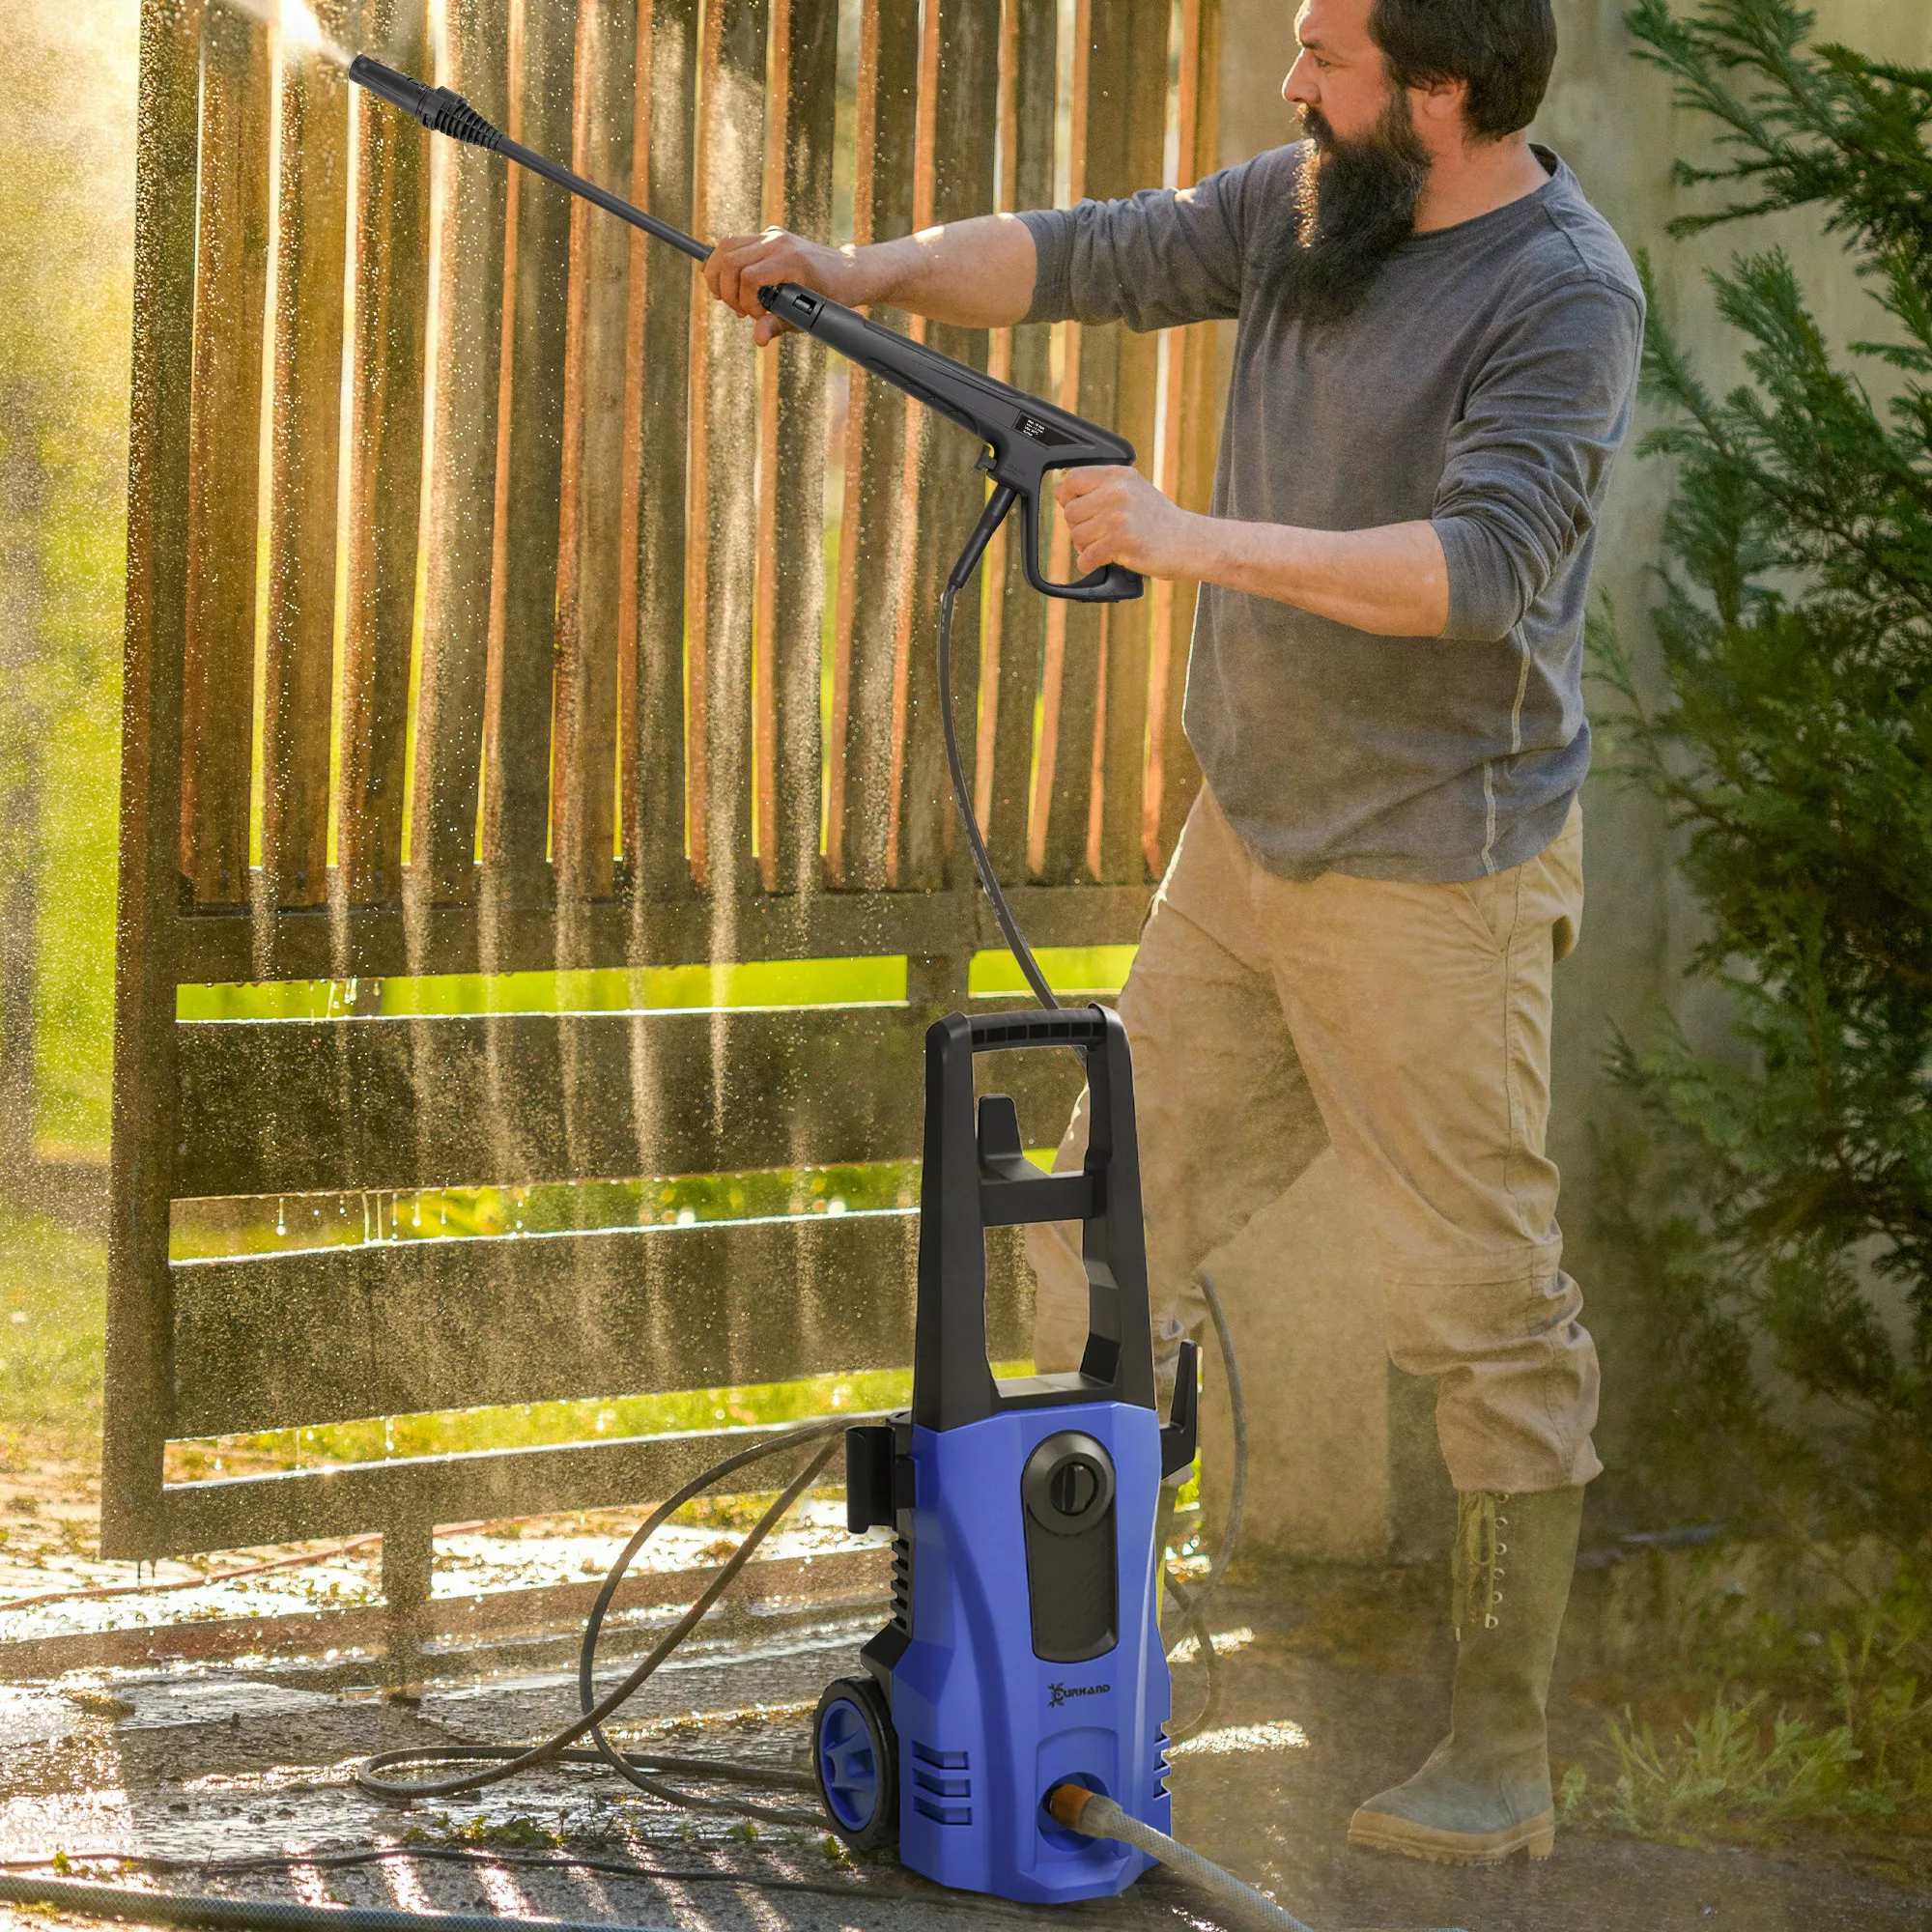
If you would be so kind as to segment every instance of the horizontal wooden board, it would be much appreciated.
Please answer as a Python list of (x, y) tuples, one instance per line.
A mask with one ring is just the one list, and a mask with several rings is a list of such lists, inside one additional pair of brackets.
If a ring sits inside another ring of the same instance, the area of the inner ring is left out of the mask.
[[(398, 1634), (397, 1614), (385, 1604), (339, 1609), (200, 1620), (0, 1643), (0, 1663), (11, 1681), (57, 1677), (73, 1669), (138, 1669), (184, 1662), (277, 1655), (308, 1657), (386, 1647)], [(603, 1586), (600, 1581), (430, 1598), (402, 1623), (415, 1637), (436, 1641), (446, 1652), (470, 1637), (498, 1645), (513, 1633), (558, 1633), (582, 1625)], [(883, 1601), (890, 1579), (890, 1551), (874, 1547), (801, 1558), (753, 1559), (725, 1586), (724, 1598), (791, 1604), (804, 1600), (829, 1608), (873, 1592)], [(704, 1569), (645, 1573), (621, 1586), (611, 1606), (617, 1611), (692, 1603), (712, 1573)]]
[[(185, 1024), (179, 1027), (180, 1132), (176, 1191), (184, 1199), (688, 1175), (919, 1158), (923, 1108), (923, 1034), (937, 1008), (387, 1018)], [(1014, 1056), (998, 1070), (1036, 1144), (1056, 1140), (1081, 1086), (1081, 1063), (1070, 1051)]]
[[(332, 913), (327, 907), (263, 913), (194, 913), (176, 922), (176, 978), (184, 982), (519, 971), (688, 963), (711, 958), (719, 930), (733, 934), (733, 956), (743, 960), (903, 953), (962, 956), (1002, 943), (995, 919), (976, 890), (939, 893), (861, 892), (766, 895), (750, 892), (726, 909), (700, 893), (634, 907), (620, 899), (589, 905), (563, 935), (554, 906), (500, 905), (490, 908), (488, 947), (475, 905), (430, 905), (410, 916), (390, 907)], [(1009, 894), (1022, 929), (1035, 947), (1127, 944), (1136, 940), (1152, 892), (1147, 886), (1014, 888)]]
[[(444, 1409), (747, 1384), (910, 1363), (918, 1218), (897, 1212), (525, 1237), (389, 1242), (174, 1269), (175, 1391), (171, 1436), (213, 1435)], [(1031, 1330), (1014, 1240), (1009, 1235), (990, 1244), (989, 1346), (996, 1360), (1022, 1352)]]
[[(725, 1457), (799, 1426), (785, 1423), (384, 1461), (336, 1468), (299, 1470), (167, 1485), (151, 1519), (103, 1531), (102, 1556), (130, 1561), (353, 1534), (403, 1525), (429, 1525), (658, 1501)], [(747, 1482), (781, 1474), (788, 1464), (777, 1456), (747, 1470)], [(871, 1413), (854, 1413), (848, 1422), (877, 1420)]]

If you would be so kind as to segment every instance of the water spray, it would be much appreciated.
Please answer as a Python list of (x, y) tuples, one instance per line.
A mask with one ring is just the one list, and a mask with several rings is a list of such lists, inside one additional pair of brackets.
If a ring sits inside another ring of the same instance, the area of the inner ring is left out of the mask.
[(218, 0), (223, 7), (245, 15), (280, 35), (284, 47), (311, 52), (341, 71), (351, 68), (351, 55), (324, 28), (314, 11), (300, 0)]
[[(897, 1845), (903, 1864), (952, 1887), (1041, 1904), (1118, 1894), (1158, 1861), (1215, 1898), (1232, 1918), (1280, 1932), (1309, 1932), (1302, 1922), (1169, 1836), (1166, 1746), (1178, 1740), (1159, 1614), (1165, 1553), (1154, 1547), (1161, 1489), (1193, 1464), (1198, 1437), (1198, 1349), (1183, 1342), (1170, 1420), (1157, 1419), (1130, 1057), (1121, 1018), (1105, 1007), (1061, 1009), (1008, 903), (979, 827), (956, 739), (951, 671), (952, 611), (1009, 513), (1021, 509), (1026, 578), (1044, 596), (1106, 603), (1142, 595), (1142, 578), (1116, 563), (1065, 583), (1040, 571), (1041, 493), (1057, 469), (1135, 462), (1132, 444), (1108, 430), (998, 381), (794, 283), (760, 288), (765, 310), (973, 434), (992, 489), (941, 591), (937, 645), (942, 724), (954, 800), (980, 878), (1039, 1009), (943, 1018), (929, 1027), (912, 1408), (883, 1423), (812, 1422), (725, 1459), (661, 1502), (629, 1540), (604, 1584), (582, 1635), (577, 1721), (531, 1747), (453, 1746), (378, 1754), (356, 1776), (362, 1790), (392, 1804), (458, 1795), (546, 1765), (601, 1763), (660, 1801), (779, 1823), (832, 1827), (856, 1848)], [(602, 1727), (681, 1644), (844, 1441), (848, 1528), (894, 1532), (893, 1619), (860, 1652), (866, 1674), (828, 1685), (814, 1715), (811, 1773), (618, 1749)], [(756, 1461), (790, 1451), (801, 1457), (786, 1487), (696, 1600), (621, 1682), (598, 1695), (598, 1639), (620, 1581), (645, 1543), (682, 1504)], [(991, 1227), (1081, 1220), (1091, 1329), (1079, 1371), (996, 1380), (985, 1355), (986, 1233)], [(357, 55), (348, 77), (431, 130), (514, 161), (702, 264), (708, 245), (498, 130), (461, 97)], [(1027, 1047), (1081, 1053), (1091, 1100), (1089, 1145), (1081, 1171), (1041, 1175), (1025, 1159), (1012, 1099), (975, 1092), (978, 1056)], [(1245, 1418), (1229, 1330), (1211, 1285), (1203, 1283), (1227, 1367), (1236, 1440), (1236, 1512), (1206, 1589), (1175, 1594), (1199, 1639), (1212, 1695), (1213, 1644), (1201, 1609), (1230, 1552), (1245, 1471)], [(249, 1923), (417, 1930), (431, 1920), (393, 1913), (282, 1914), (248, 1904)], [(341, 54), (298, 0), (227, 0), (305, 42), (329, 60)], [(124, 1910), (127, 1893), (71, 1885), (35, 1894), (81, 1911)], [(729, 1787), (815, 1793), (823, 1810), (753, 1802)], [(176, 1922), (241, 1922), (192, 1918), (197, 1900), (172, 1900)]]
[[(1109, 602), (1139, 597), (1145, 587), (1139, 575), (1114, 563), (1070, 582), (1054, 582), (1040, 571), (1041, 497), (1049, 476), (1060, 469), (1097, 465), (1133, 466), (1133, 445), (1110, 431), (990, 377), (795, 283), (761, 287), (758, 298), (767, 311), (965, 429), (984, 445), (979, 466), (993, 481), (983, 513), (950, 574), (941, 597), (938, 645), (941, 711), (951, 782), (978, 874), (1009, 946), (1040, 1006), (1055, 1009), (1057, 1002), (1010, 910), (984, 845), (956, 741), (951, 682), (951, 635), (954, 598), (971, 581), (991, 538), (1017, 504), (1023, 517), (1023, 564), (1029, 582), (1043, 595), (1078, 602)], [(349, 67), (350, 78), (431, 130), (499, 156), (569, 190), (701, 264), (712, 253), (709, 245), (500, 131), (452, 89), (431, 86), (359, 54)]]

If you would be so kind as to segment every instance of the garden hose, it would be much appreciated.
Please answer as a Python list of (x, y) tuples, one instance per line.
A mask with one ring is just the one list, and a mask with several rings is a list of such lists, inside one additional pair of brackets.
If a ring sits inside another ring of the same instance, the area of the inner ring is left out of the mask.
[(1310, 1927), (1266, 1897), (1176, 1839), (1130, 1816), (1117, 1803), (1084, 1786), (1065, 1781), (1048, 1793), (1047, 1809), (1064, 1828), (1087, 1837), (1112, 1839), (1139, 1849), (1227, 1908), (1240, 1922), (1280, 1932), (1313, 1932)]

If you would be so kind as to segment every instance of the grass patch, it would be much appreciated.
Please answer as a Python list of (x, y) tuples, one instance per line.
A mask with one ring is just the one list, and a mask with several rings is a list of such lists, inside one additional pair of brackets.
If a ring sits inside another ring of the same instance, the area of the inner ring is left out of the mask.
[(68, 1232), (43, 1216), (22, 1213), (0, 1203), (0, 1464), (14, 1470), (36, 1461), (81, 1462), (91, 1466), (98, 1461), (104, 1338), (106, 1249), (102, 1241)]
[(1563, 1823), (1592, 1822), (1641, 1836), (1694, 1843), (1703, 1835), (1734, 1823), (1779, 1823), (1811, 1818), (1889, 1815), (1897, 1807), (1889, 1795), (1858, 1779), (1862, 1755), (1847, 1724), (1819, 1729), (1782, 1710), (1767, 1717), (1763, 1691), (1739, 1703), (1720, 1691), (1708, 1711), (1689, 1720), (1677, 1735), (1661, 1742), (1650, 1724), (1626, 1716), (1608, 1722), (1605, 1741), (1617, 1766), (1608, 1781), (1593, 1782), (1582, 1767), (1573, 1767), (1564, 1779), (1559, 1802)]
[[(1707, 1574), (1691, 1596), (1682, 1650), (1661, 1660), (1643, 1708), (1609, 1719), (1588, 1765), (1574, 1765), (1561, 1779), (1559, 1820), (1685, 1844), (1738, 1837), (1768, 1827), (1879, 1824), (1915, 1833), (1932, 1831), (1932, 1593), (1925, 1569), (1909, 1555), (1895, 1556), (1877, 1588), (1858, 1588), (1859, 1564), (1839, 1549), (1807, 1548), (1782, 1578), (1786, 1602), (1771, 1608), (1737, 1585), (1716, 1591)], [(1699, 1700), (1672, 1721), (1657, 1714), (1690, 1697)]]

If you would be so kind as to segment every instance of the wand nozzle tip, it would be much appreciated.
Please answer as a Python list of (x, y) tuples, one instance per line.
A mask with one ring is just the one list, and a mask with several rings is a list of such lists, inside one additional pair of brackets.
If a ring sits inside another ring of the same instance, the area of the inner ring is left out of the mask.
[(424, 103), (432, 91), (427, 85), (374, 60), (365, 54), (357, 54), (349, 68), (349, 79), (428, 126)]
[(500, 151), (503, 136), (459, 95), (446, 88), (433, 87), (376, 61), (364, 54), (358, 54), (350, 65), (349, 78), (433, 131), (492, 151)]

